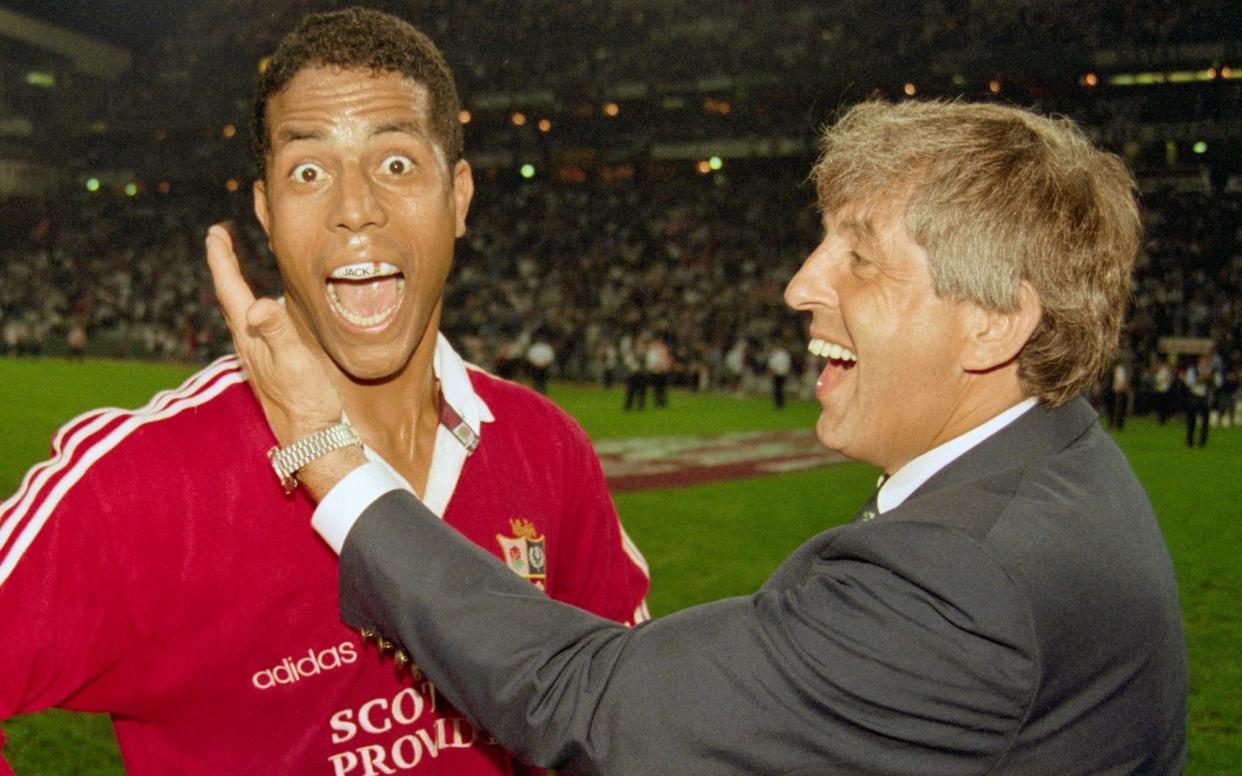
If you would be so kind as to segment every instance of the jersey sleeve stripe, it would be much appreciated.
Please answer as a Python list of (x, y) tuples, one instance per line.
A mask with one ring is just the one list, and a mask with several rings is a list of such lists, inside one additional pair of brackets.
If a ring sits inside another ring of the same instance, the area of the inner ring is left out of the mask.
[(68, 446), (55, 448), (53, 458), (32, 468), (26, 473), (18, 490), (0, 506), (0, 549), (4, 545), (17, 524), (39, 498), (46, 484), (69, 464), (82, 441), (101, 435), (105, 435), (122, 422), (122, 414), (118, 409), (92, 415), (91, 422), (80, 428)]
[[(174, 401), (187, 396), (225, 375), (239, 372), (240, 366), (235, 359), (227, 357), (188, 379), (179, 389), (158, 392), (144, 407), (132, 412), (113, 408), (91, 410), (66, 423), (54, 437), (52, 458), (28, 471), (16, 493), (0, 505), (0, 548), (4, 544), (7, 534), (3, 516), (11, 511), (18, 515), (26, 513), (30, 508), (30, 499), (34, 499), (48, 480), (73, 462), (74, 453), (89, 436), (107, 433), (107, 426), (127, 416), (161, 411)], [(19, 499), (23, 502), (14, 507)]]
[(628, 535), (623, 526), (619, 524), (623, 550), (633, 563), (641, 569), (644, 575), (650, 578), (650, 571), (644, 556)]
[[(190, 377), (181, 385), (174, 389), (163, 390), (154, 395), (137, 413), (162, 409), (170, 402), (180, 397), (190, 395), (196, 390), (221, 376), (242, 369), (237, 357), (231, 355), (222, 357)], [(87, 411), (66, 423), (59, 429), (53, 439), (53, 451), (63, 450), (66, 439), (82, 427), (91, 419), (103, 413), (123, 411), (115, 408), (96, 408)]]
[(634, 611), (632, 615), (632, 619), (630, 625), (635, 626), (651, 619), (650, 613), (645, 598)]
[[(41, 470), (36, 477), (27, 476), (22, 489), (0, 507), (3, 521), (0, 525), (0, 586), (4, 583), (66, 492), (89, 470), (91, 465), (142, 425), (167, 418), (205, 403), (245, 378), (235, 361), (222, 360), (175, 391), (161, 393), (143, 408), (132, 413), (117, 411), (98, 413), (88, 427), (112, 429), (102, 434), (92, 434), (83, 427), (80, 434), (72, 435), (69, 446), (53, 459), (37, 469)], [(15, 540), (6, 548), (10, 536), (15, 534)], [(31, 507), (37, 500), (38, 506), (32, 512)]]

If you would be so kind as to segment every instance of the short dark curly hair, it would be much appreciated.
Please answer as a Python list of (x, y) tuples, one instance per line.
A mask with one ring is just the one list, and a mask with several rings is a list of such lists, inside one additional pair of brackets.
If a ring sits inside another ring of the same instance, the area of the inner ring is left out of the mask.
[(407, 22), (389, 14), (369, 9), (354, 7), (345, 10), (307, 15), (295, 29), (283, 37), (257, 78), (252, 105), (252, 155), (260, 178), (265, 177), (267, 157), (270, 151), (270, 139), (266, 122), (268, 100), (283, 89), (303, 69), (320, 66), (347, 69), (368, 69), (377, 74), (397, 72), (426, 87), (430, 100), (432, 133), (450, 165), (462, 157), (464, 141), (459, 117), (460, 105), (454, 78), (441, 53), (426, 35)]

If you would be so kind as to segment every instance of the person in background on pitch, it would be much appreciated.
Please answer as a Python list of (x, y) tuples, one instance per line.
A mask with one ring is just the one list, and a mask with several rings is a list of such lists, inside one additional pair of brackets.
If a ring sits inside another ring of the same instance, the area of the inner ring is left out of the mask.
[(771, 381), (771, 390), (775, 408), (779, 410), (784, 408), (785, 400), (785, 388), (792, 366), (791, 355), (779, 339), (774, 338), (769, 344), (766, 354), (766, 368)]
[(1195, 447), (1196, 428), (1198, 428), (1198, 447), (1204, 447), (1208, 438), (1210, 412), (1215, 396), (1216, 383), (1210, 355), (1201, 355), (1196, 359), (1194, 364), (1186, 368), (1183, 376), (1186, 420), (1186, 447)]
[(531, 345), (527, 348), (525, 356), (534, 389), (541, 394), (547, 394), (547, 384), (550, 370), (555, 361), (556, 356), (554, 348), (548, 341), (547, 333), (541, 329), (536, 332)]
[[(822, 410), (815, 429), (823, 445), (883, 469), (883, 484), (855, 521), (808, 539), (755, 594), (692, 608), (630, 630), (545, 598), (453, 532), (355, 450), (334, 450), (308, 463), (301, 473), (319, 504), (314, 523), (341, 560), (341, 616), (402, 643), (449, 698), (524, 759), (585, 774), (1102, 774), (1180, 774), (1186, 762), (1186, 653), (1173, 568), (1154, 513), (1132, 470), (1082, 395), (1113, 360), (1141, 232), (1132, 179), (1118, 158), (1095, 149), (1074, 124), (999, 105), (910, 101), (856, 105), (827, 131), (814, 172), (825, 234), (786, 289), (787, 304), (809, 314), (809, 349), (823, 359), (815, 393)], [(332, 386), (278, 304), (252, 297), (233, 258), (217, 242), (207, 253), (219, 297), (278, 440), (287, 445), (341, 423)]]
[(623, 410), (628, 411), (632, 408), (642, 411), (645, 407), (648, 381), (647, 365), (647, 341), (644, 335), (630, 333), (623, 336), (620, 342), (619, 351), (625, 377), (625, 395)]
[[(133, 774), (508, 774), (522, 770), (488, 733), (467, 720), (386, 640), (374, 648), (337, 617), (336, 558), (307, 526), (313, 506), (303, 493), (287, 494), (273, 473), (248, 466), (274, 443), (238, 360), (229, 356), (135, 412), (96, 410), (69, 423), (53, 440), (54, 458), (32, 470), (0, 514), (0, 717), (56, 706), (112, 713), (125, 768)], [(467, 365), (439, 332), (444, 287), (456, 239), (464, 234), (473, 190), (470, 167), (463, 158), (458, 98), (451, 74), (433, 43), (406, 22), (379, 12), (355, 9), (311, 16), (281, 42), (258, 79), (254, 104), (255, 213), (270, 241), (286, 288), (284, 304), (298, 337), (329, 378), (358, 435), (339, 437), (431, 507), (446, 526), (493, 556), (522, 585), (619, 623), (645, 619), (646, 566), (622, 531), (589, 440), (574, 421), (538, 394)], [(228, 231), (216, 227), (209, 238), (220, 251), (232, 248)], [(283, 475), (296, 467), (296, 452), (274, 460)]]

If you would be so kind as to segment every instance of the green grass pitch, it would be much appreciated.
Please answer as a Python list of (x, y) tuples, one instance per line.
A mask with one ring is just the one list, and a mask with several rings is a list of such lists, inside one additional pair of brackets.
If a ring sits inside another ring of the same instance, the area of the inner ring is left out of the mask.
[[(1161, 520), (1177, 571), (1190, 656), (1189, 774), (1242, 773), (1242, 653), (1242, 616), (1236, 603), (1242, 595), (1242, 579), (1236, 571), (1242, 540), (1242, 428), (1214, 429), (1207, 449), (1186, 450), (1179, 420), (1163, 427), (1141, 417), (1116, 436), (1146, 487)], [(752, 592), (787, 554), (813, 533), (848, 519), (874, 484), (876, 470), (855, 463), (813, 471), (670, 490), (618, 494), (616, 501), (627, 530), (643, 550), (652, 569), (651, 608), (658, 615), (708, 600)], [(96, 406), (138, 407), (157, 390), (176, 385), (193, 370), (185, 367), (104, 361), (0, 360), (0, 499), (14, 491), (27, 467), (46, 457), (52, 431), (75, 414)], [(778, 414), (767, 401), (674, 393), (668, 410), (624, 414), (619, 391), (554, 385), (551, 397), (579, 419), (593, 439), (811, 427), (818, 412), (815, 404), (795, 401)], [(4, 754), (19, 775), (123, 773), (110, 727), (103, 716), (51, 711), (13, 719), (3, 725), (8, 741)]]

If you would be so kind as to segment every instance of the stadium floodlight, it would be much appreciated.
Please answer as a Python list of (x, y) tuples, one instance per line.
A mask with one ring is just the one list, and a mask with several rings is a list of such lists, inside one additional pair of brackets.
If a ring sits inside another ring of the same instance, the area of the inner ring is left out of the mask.
[(54, 73), (38, 71), (32, 71), (27, 73), (24, 79), (26, 84), (46, 89), (54, 86), (56, 81)]

